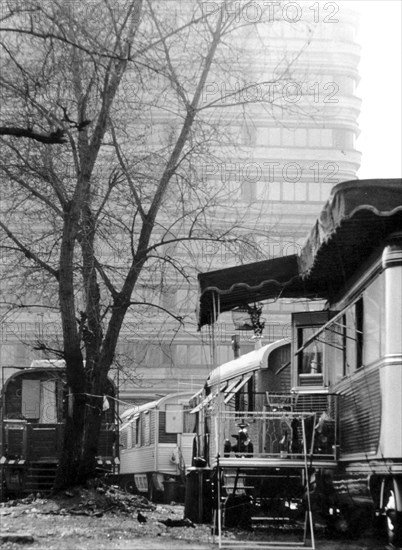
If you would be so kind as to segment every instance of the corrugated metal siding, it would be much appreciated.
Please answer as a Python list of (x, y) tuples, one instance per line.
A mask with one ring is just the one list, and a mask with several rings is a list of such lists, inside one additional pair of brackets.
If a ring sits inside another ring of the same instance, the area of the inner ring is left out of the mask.
[(148, 446), (150, 447), (135, 448), (127, 450), (122, 450), (120, 456), (120, 474), (133, 473), (139, 473), (152, 472), (154, 469), (154, 446)]
[(325, 411), (331, 418), (336, 418), (336, 406), (337, 400), (336, 396), (329, 394), (323, 394), (297, 395), (297, 398), (294, 407), (295, 412), (302, 412), (307, 413), (312, 412), (320, 414)]
[(351, 379), (347, 388), (341, 391), (340, 412), (340, 445), (342, 453), (356, 453), (361, 452), (368, 453), (377, 451), (380, 434), (381, 416), (381, 399), (379, 370), (377, 369), (361, 376), (358, 380)]
[(267, 391), (275, 393), (288, 393), (291, 386), (291, 370), (290, 365), (277, 374), (272, 370), (265, 369), (260, 371), (256, 373), (256, 392), (265, 392)]
[(32, 460), (46, 459), (53, 458), (61, 453), (60, 438), (57, 426), (49, 427), (49, 425), (37, 425), (28, 425), (28, 458)]

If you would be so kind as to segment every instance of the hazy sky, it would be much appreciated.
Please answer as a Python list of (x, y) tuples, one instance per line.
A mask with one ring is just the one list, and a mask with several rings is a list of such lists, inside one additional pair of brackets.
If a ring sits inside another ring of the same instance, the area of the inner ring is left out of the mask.
[(362, 48), (360, 71), (361, 80), (356, 92), (363, 102), (359, 122), (361, 133), (356, 146), (362, 153), (362, 162), (358, 177), (361, 179), (383, 177), (401, 177), (402, 173), (401, 148), (401, 102), (401, 52), (402, 48), (401, 41), (401, 0), (339, 0), (337, 4), (351, 6), (361, 14), (361, 18), (358, 39)]

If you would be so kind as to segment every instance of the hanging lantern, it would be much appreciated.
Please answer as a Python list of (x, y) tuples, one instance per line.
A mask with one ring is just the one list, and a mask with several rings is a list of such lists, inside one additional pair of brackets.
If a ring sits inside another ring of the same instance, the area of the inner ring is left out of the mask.
[(262, 334), (265, 324), (261, 319), (263, 305), (259, 303), (255, 303), (252, 307), (251, 305), (240, 306), (232, 310), (232, 319), (236, 330), (253, 331), (255, 335), (260, 336)]

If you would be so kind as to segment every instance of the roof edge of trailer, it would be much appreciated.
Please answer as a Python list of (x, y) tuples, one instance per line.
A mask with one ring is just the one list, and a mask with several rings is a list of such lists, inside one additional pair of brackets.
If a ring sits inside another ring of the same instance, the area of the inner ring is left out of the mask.
[(212, 386), (233, 378), (238, 377), (262, 368), (266, 368), (269, 355), (275, 350), (285, 345), (290, 343), (290, 339), (281, 339), (250, 352), (219, 366), (212, 371), (207, 380), (207, 385)]
[(36, 360), (33, 360), (30, 365), (26, 369), (43, 368), (56, 368), (61, 369), (66, 368), (66, 363), (64, 359), (40, 359)]
[[(137, 406), (131, 407), (125, 410), (120, 416), (121, 420), (126, 419), (131, 416), (133, 417), (142, 412), (156, 408), (160, 407), (164, 403), (170, 399), (175, 397), (184, 399), (188, 397), (189, 400), (194, 394), (190, 391), (188, 392), (177, 392), (165, 395), (155, 400), (147, 402)], [(128, 422), (128, 420), (125, 421)]]
[(387, 238), (394, 233), (402, 230), (402, 179), (383, 179), (353, 180), (340, 183), (335, 186), (310, 231), (300, 253), (198, 274), (199, 296), (197, 307), (198, 327), (215, 323), (220, 314), (248, 304), (271, 299), (287, 298), (300, 299), (333, 299), (366, 258)]

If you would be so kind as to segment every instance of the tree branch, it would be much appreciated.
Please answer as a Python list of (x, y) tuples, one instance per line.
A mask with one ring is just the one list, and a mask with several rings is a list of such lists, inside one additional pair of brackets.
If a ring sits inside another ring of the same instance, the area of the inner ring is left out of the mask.
[(56, 280), (59, 280), (59, 271), (54, 269), (41, 259), (24, 245), (15, 236), (7, 227), (1, 220), (0, 222), (0, 226), (4, 231), (9, 238), (15, 243), (20, 251), (29, 259), (34, 261), (34, 262), (56, 278)]
[(130, 306), (137, 305), (143, 305), (153, 307), (158, 309), (166, 313), (177, 321), (182, 325), (183, 325), (183, 318), (184, 317), (175, 315), (165, 308), (156, 304), (147, 302), (140, 302), (130, 301), (129, 304)]
[(42, 133), (36, 132), (31, 129), (27, 128), (27, 129), (15, 127), (0, 127), (0, 135), (6, 135), (13, 136), (19, 138), (23, 137), (35, 140), (42, 143), (49, 144), (62, 144), (67, 143), (64, 130), (60, 128), (53, 132), (47, 133)]

